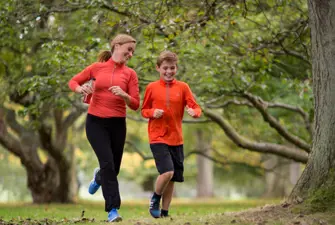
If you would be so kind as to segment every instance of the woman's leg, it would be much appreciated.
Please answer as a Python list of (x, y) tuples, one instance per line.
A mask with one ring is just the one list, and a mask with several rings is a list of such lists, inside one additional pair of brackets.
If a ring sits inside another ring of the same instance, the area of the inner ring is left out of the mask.
[(101, 118), (94, 116), (88, 114), (86, 122), (86, 134), (89, 141), (99, 161), (100, 169), (101, 183), (103, 195), (105, 199), (105, 209), (108, 213), (112, 208), (119, 208), (120, 204), (120, 197), (118, 184), (117, 179), (117, 174), (115, 170), (114, 160), (114, 156), (111, 147), (112, 144), (110, 132), (108, 128), (108, 123), (109, 118)]
[(114, 195), (110, 196), (110, 199), (106, 203), (106, 208), (115, 208), (119, 209), (121, 205), (121, 200), (119, 190), (119, 186), (117, 177), (119, 173), (123, 154), (125, 141), (126, 137), (126, 118), (109, 118), (108, 124), (109, 128), (109, 132), (111, 140), (110, 146), (112, 150), (113, 156), (113, 169), (108, 167), (108, 170), (105, 170), (106, 176), (111, 184), (110, 186), (115, 189)]
[(111, 146), (114, 157), (114, 163), (115, 167), (116, 175), (118, 175), (120, 170), (121, 164), (124, 148), (126, 137), (126, 122), (125, 118), (111, 118), (112, 122), (111, 129), (111, 141), (112, 139)]

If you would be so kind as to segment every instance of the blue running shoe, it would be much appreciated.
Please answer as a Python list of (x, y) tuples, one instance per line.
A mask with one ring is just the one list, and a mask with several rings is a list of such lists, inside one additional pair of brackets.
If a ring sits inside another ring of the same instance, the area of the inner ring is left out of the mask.
[(91, 181), (89, 186), (88, 191), (91, 195), (95, 194), (100, 187), (101, 185), (96, 182), (96, 178), (97, 174), (100, 170), (100, 168), (96, 168), (94, 171), (94, 175), (92, 181)]
[(119, 214), (117, 210), (117, 208), (116, 210), (115, 208), (111, 210), (108, 214), (108, 222), (117, 222), (122, 221), (122, 218)]
[(150, 202), (149, 211), (152, 217), (156, 218), (160, 218), (161, 211), (160, 210), (160, 199), (158, 199), (153, 196), (152, 195)]

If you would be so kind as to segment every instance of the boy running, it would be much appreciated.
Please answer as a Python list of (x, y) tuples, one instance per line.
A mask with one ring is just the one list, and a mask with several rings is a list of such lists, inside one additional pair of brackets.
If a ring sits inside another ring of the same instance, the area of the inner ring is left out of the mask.
[[(149, 213), (155, 218), (164, 217), (168, 216), (168, 211), (172, 198), (174, 186), (174, 182), (184, 182), (183, 174), (184, 168), (183, 163), (184, 159), (183, 146), (182, 123), (185, 107), (188, 114), (194, 118), (200, 117), (201, 113), (201, 109), (196, 102), (188, 85), (184, 82), (175, 80), (175, 76), (177, 72), (177, 65), (178, 59), (175, 53), (168, 51), (163, 51), (157, 59), (156, 68), (160, 75), (160, 80), (148, 84), (146, 88), (141, 112), (142, 116), (149, 119), (148, 130), (150, 146), (159, 175), (156, 181), (155, 190), (150, 201)], [(162, 198), (162, 208), (160, 211), (160, 201)]]

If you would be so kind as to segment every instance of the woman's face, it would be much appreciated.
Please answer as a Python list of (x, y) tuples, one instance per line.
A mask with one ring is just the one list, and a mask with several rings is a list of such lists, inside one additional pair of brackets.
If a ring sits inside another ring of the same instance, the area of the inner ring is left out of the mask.
[(160, 73), (160, 78), (166, 82), (171, 82), (174, 78), (177, 72), (177, 66), (176, 62), (164, 61), (163, 61), (160, 66), (156, 66), (156, 70)]
[(120, 44), (116, 44), (114, 50), (115, 55), (116, 53), (119, 62), (121, 63), (125, 63), (133, 56), (136, 46), (136, 44), (132, 42), (128, 42), (130, 43)]

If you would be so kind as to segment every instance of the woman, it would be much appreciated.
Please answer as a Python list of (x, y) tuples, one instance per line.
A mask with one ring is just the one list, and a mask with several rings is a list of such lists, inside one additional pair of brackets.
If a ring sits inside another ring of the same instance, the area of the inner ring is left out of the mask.
[[(126, 135), (126, 105), (133, 110), (139, 109), (139, 91), (137, 74), (134, 70), (126, 66), (127, 61), (132, 57), (136, 47), (136, 41), (133, 37), (123, 34), (118, 34), (111, 42), (111, 51), (105, 51), (100, 54), (99, 59), (100, 62), (94, 63), (73, 77), (69, 82), (70, 89), (77, 93), (86, 95), (93, 94), (89, 104), (86, 122), (86, 135), (99, 161), (100, 169), (95, 171), (94, 177), (89, 186), (89, 193), (93, 194), (98, 190), (101, 184), (103, 194), (105, 201), (105, 209), (108, 214), (108, 222), (116, 222), (122, 220), (118, 212), (121, 202), (117, 177), (119, 172), (122, 158)], [(93, 81), (93, 87), (84, 84), (89, 80)]]

